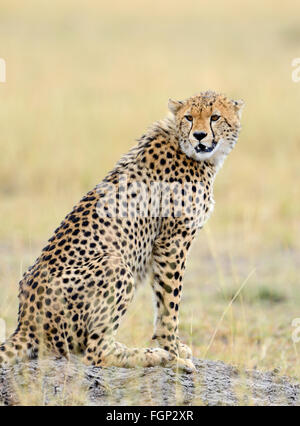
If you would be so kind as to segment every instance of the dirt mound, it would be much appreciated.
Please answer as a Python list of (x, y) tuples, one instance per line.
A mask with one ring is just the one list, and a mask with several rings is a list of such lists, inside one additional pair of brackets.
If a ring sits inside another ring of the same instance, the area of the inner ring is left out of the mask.
[(71, 361), (50, 359), (22, 364), (3, 370), (0, 375), (0, 404), (45, 405), (220, 405), (300, 405), (300, 384), (293, 379), (281, 376), (277, 372), (239, 371), (233, 367), (220, 362), (194, 360), (198, 372), (190, 374), (175, 372), (171, 369), (158, 367), (144, 369), (97, 368), (83, 366), (78, 359), (72, 357)]

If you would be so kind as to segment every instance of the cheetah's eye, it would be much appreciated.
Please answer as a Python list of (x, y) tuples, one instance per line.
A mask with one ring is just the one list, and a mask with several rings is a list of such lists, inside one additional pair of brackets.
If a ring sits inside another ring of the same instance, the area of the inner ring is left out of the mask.
[(185, 115), (186, 120), (190, 122), (194, 119), (193, 118), (191, 115)]
[(215, 121), (219, 120), (220, 116), (221, 115), (215, 114), (211, 116), (211, 121)]

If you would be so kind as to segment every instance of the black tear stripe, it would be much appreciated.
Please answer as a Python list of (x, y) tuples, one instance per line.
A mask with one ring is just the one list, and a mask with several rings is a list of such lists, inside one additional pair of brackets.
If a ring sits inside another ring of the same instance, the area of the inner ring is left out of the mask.
[(214, 132), (212, 128), (212, 123), (210, 119), (210, 126), (213, 137), (213, 141), (215, 141), (215, 136)]
[(193, 127), (193, 123), (192, 121), (191, 125), (188, 135), (188, 141)]
[(226, 119), (225, 117), (224, 119), (225, 121), (229, 127), (233, 127), (232, 126)]

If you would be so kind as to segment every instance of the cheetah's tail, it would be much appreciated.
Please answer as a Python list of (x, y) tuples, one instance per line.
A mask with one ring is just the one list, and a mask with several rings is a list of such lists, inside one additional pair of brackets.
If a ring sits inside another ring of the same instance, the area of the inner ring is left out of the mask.
[(9, 365), (13, 364), (18, 361), (24, 359), (29, 358), (30, 354), (30, 350), (24, 342), (20, 341), (17, 331), (12, 336), (7, 339), (3, 344), (0, 344), (0, 367)]

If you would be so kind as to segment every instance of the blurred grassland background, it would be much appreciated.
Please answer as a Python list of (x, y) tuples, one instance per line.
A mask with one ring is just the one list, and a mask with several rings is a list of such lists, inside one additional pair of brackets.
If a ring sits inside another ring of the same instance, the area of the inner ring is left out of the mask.
[[(204, 230), (199, 234), (188, 262), (181, 313), (181, 333), (183, 340), (192, 345), (195, 356), (221, 360), (248, 368), (271, 369), (278, 368), (282, 374), (300, 375), (299, 358), (300, 344), (293, 344), (291, 321), (300, 315), (299, 267), (300, 263), (300, 189), (299, 185), (300, 133), (299, 123), (300, 85), (292, 81), (292, 59), (300, 56), (300, 5), (298, 1), (169, 1), (80, 1), (74, 0), (28, 1), (7, 0), (0, 3), (0, 55), (7, 63), (7, 82), (0, 85), (1, 152), (0, 157), (0, 316), (7, 321), (8, 332), (12, 332), (16, 324), (18, 281), (25, 268), (32, 263), (56, 227), (82, 195), (98, 183), (150, 124), (166, 114), (168, 97), (182, 99), (206, 89), (223, 92), (232, 97), (245, 99), (243, 126), (238, 145), (217, 177), (215, 185), (216, 210)], [(120, 341), (139, 346), (150, 344), (152, 325), (149, 285), (141, 288), (119, 333)]]

